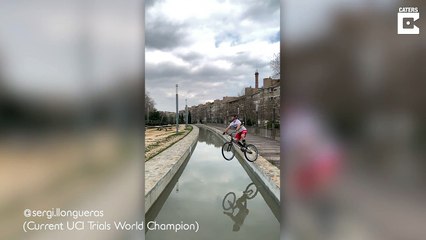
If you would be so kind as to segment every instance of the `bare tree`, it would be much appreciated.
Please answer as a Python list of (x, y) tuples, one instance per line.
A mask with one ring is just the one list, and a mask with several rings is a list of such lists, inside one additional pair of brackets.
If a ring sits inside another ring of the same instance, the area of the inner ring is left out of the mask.
[(244, 116), (245, 124), (250, 126), (254, 124), (255, 123), (256, 115), (256, 107), (252, 97), (252, 95), (247, 95), (244, 100), (244, 104), (243, 108), (244, 112)]
[(280, 78), (280, 53), (275, 53), (271, 61), (270, 62), (270, 66), (272, 70), (273, 74), (273, 77), (276, 77)]
[(237, 95), (239, 97), (246, 95), (245, 94), (245, 87), (243, 87)]
[(149, 96), (149, 92), (146, 92), (145, 95), (145, 113), (149, 111), (154, 111), (155, 109), (155, 103), (153, 99)]

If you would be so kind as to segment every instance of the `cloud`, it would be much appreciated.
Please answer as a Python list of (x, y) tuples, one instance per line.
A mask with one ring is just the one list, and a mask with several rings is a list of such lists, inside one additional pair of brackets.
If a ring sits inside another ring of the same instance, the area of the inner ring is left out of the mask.
[(154, 19), (147, 19), (146, 25), (145, 46), (147, 48), (157, 49), (162, 50), (170, 50), (183, 45), (189, 44), (187, 25), (169, 21), (161, 18), (156, 18)]
[(216, 48), (220, 46), (221, 43), (227, 41), (228, 43), (229, 41), (231, 46), (234, 46), (239, 44), (241, 40), (239, 34), (232, 31), (228, 31), (226, 32), (222, 32), (215, 36), (215, 46)]
[(172, 62), (164, 62), (155, 64), (147, 62), (145, 66), (146, 76), (147, 81), (154, 80), (155, 78), (155, 85), (162, 86), (162, 84), (166, 81), (170, 81), (183, 78), (184, 79), (189, 77), (190, 76), (188, 68), (174, 63)]
[(279, 42), (280, 40), (280, 31), (275, 32), (277, 33), (271, 35), (269, 39), (271, 43)]
[(156, 4), (163, 2), (165, 1), (161, 0), (145, 0), (145, 9), (147, 9), (151, 8)]
[(207, 0), (203, 1), (191, 0), (183, 1), (165, 0), (158, 3), (150, 4), (146, 16), (147, 27), (146, 32), (146, 89), (151, 92), (159, 110), (174, 111), (175, 83), (179, 84), (180, 97), (188, 97), (188, 104), (192, 106), (214, 99), (221, 99), (225, 96), (236, 96), (245, 87), (254, 86), (254, 71), (259, 70), (260, 78), (269, 76), (271, 71), (269, 63), (274, 53), (279, 52), (279, 34), (280, 30), (279, 1), (245, 1)]
[(241, 15), (244, 19), (248, 18), (255, 22), (274, 22), (278, 20), (279, 21), (280, 20), (275, 17), (279, 17), (280, 11), (280, 1), (274, 0), (267, 0), (259, 1), (255, 0), (257, 1), (249, 1), (249, 4), (247, 4), (247, 1), (242, 1), (240, 2), (246, 3), (247, 8), (243, 12)]
[(200, 59), (201, 61), (204, 57), (203, 54), (195, 51), (191, 51), (189, 52), (180, 52), (176, 53), (176, 56), (180, 58), (189, 63), (198, 64), (200, 63)]

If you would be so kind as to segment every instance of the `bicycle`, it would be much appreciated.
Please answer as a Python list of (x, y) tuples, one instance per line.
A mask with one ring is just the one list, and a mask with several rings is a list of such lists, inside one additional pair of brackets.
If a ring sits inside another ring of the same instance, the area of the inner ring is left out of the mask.
[(230, 137), (230, 141), (225, 142), (222, 147), (222, 154), (225, 159), (229, 161), (232, 160), (235, 155), (235, 150), (234, 145), (235, 145), (243, 152), (245, 157), (248, 161), (253, 162), (257, 160), (258, 156), (258, 150), (255, 145), (251, 144), (247, 144), (243, 146), (238, 145), (238, 140), (233, 139), (232, 133), (231, 133), (227, 135), (231, 136)]
[[(236, 195), (234, 192), (230, 192), (226, 194), (222, 202), (222, 206), (224, 210), (228, 210), (232, 209), (233, 212), (236, 207)], [(241, 198), (246, 195), (246, 199), (252, 199), (257, 195), (258, 191), (258, 190), (255, 184), (254, 183), (250, 183), (243, 192), (243, 196), (239, 197)]]

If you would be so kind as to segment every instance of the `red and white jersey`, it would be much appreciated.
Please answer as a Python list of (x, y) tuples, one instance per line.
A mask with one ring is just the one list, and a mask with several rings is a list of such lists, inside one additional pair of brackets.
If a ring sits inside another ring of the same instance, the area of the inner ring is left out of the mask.
[(231, 130), (232, 129), (234, 130), (239, 126), (237, 125), (241, 125), (238, 131), (239, 132), (243, 132), (241, 131), (247, 130), (242, 124), (240, 120), (239, 119), (235, 119), (235, 120), (231, 122), (229, 126)]

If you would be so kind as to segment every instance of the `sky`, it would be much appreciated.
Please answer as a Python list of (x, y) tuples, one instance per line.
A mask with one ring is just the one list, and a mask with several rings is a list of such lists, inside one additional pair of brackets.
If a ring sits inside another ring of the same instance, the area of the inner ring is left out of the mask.
[[(273, 74), (268, 64), (274, 54), (279, 52), (280, 37), (287, 47), (326, 34), (333, 15), (346, 9), (361, 10), (376, 7), (388, 11), (395, 11), (393, 4), (398, 1), (380, 0), (333, 0), (315, 1), (283, 0), (281, 12), (279, 0), (145, 0), (145, 24), (143, 17), (143, 0), (1, 0), (0, 5), (0, 74), (5, 75), (7, 86), (18, 92), (43, 97), (55, 95), (78, 100), (83, 94), (108, 88), (124, 81), (123, 76), (136, 76), (142, 72), (143, 54), (145, 50), (145, 86), (159, 110), (175, 111), (175, 84), (179, 84), (180, 110), (187, 97), (190, 106), (228, 96), (237, 96), (244, 87), (254, 86), (254, 72), (258, 69), (261, 86), (262, 79)], [(284, 27), (280, 32), (280, 12)], [(85, 49), (81, 47), (85, 41), (88, 45)]]
[(187, 98), (188, 106), (192, 106), (228, 96), (237, 96), (245, 87), (254, 86), (256, 69), (259, 73), (259, 85), (263, 84), (262, 79), (273, 75), (269, 63), (275, 54), (280, 52), (280, 0), (267, 0), (263, 1), (253, 0), (166, 0), (156, 1), (148, 0), (145, 4), (145, 87), (150, 97), (154, 99), (155, 107), (161, 111), (175, 111), (176, 85), (178, 83), (179, 109), (183, 109)]

